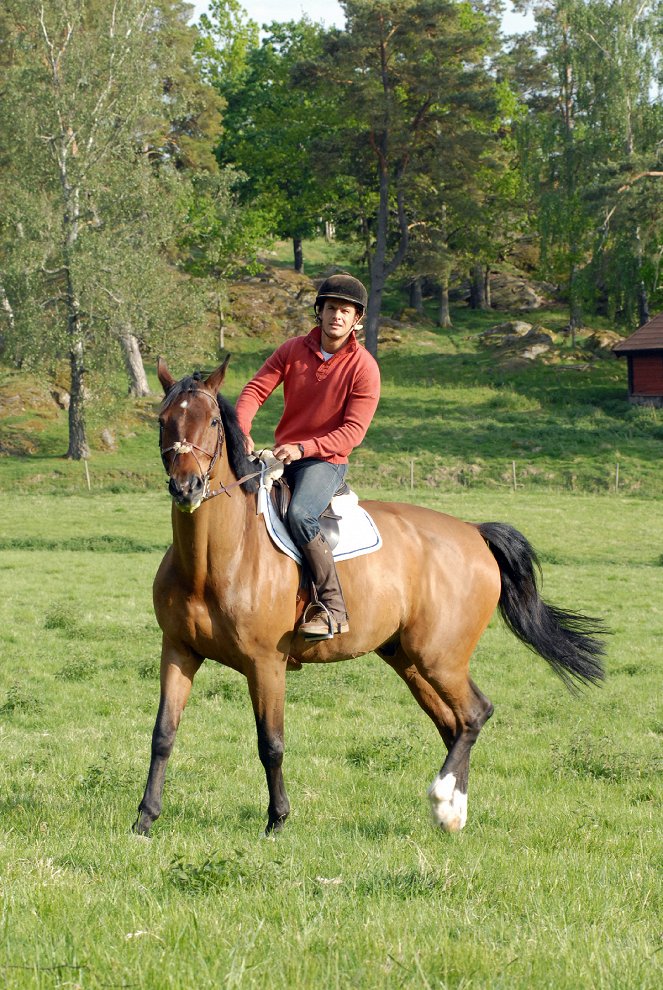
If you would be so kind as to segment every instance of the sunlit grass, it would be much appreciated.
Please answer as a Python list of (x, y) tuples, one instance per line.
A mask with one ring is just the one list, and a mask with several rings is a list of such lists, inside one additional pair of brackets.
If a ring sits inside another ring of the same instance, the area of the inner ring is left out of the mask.
[[(605, 618), (610, 629), (607, 684), (573, 699), (542, 662), (519, 645), (496, 618), (474, 656), (472, 675), (497, 707), (474, 749), (468, 826), (459, 836), (440, 836), (429, 824), (424, 791), (444, 758), (437, 735), (399, 680), (375, 657), (289, 674), (285, 773), (293, 811), (282, 837), (271, 843), (259, 839), (265, 821), (266, 791), (245, 682), (238, 674), (206, 662), (198, 675), (169, 769), (163, 813), (148, 841), (129, 834), (147, 770), (150, 735), (157, 706), (159, 634), (151, 611), (150, 583), (169, 533), (169, 504), (165, 495), (28, 497), (6, 504), (4, 538), (22, 543), (2, 550), (0, 633), (4, 659), (0, 669), (0, 901), (3, 919), (0, 972), (7, 988), (137, 986), (151, 989), (191, 987), (426, 987), (635, 987), (653, 990), (660, 984), (660, 744), (663, 727), (660, 656), (663, 610), (659, 604), (660, 554), (650, 538), (663, 524), (659, 501), (583, 496), (548, 497), (465, 491), (425, 494), (424, 501), (469, 519), (505, 519), (521, 528), (542, 553), (546, 598)], [(103, 533), (117, 542), (94, 542)]]

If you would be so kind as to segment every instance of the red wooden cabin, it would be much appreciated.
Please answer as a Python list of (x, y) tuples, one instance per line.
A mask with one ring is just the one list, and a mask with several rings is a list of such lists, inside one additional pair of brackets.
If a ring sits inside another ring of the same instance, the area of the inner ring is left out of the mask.
[(617, 357), (625, 356), (628, 364), (628, 389), (629, 401), (636, 404), (663, 406), (663, 313), (660, 313), (641, 326), (629, 337), (614, 346), (613, 350)]

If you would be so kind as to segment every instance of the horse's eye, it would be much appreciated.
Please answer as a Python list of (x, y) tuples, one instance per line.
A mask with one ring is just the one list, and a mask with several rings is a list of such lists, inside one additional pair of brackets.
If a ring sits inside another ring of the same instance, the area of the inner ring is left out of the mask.
[(218, 426), (220, 422), (219, 418), (213, 418), (211, 422), (211, 424), (213, 427), (217, 427)]

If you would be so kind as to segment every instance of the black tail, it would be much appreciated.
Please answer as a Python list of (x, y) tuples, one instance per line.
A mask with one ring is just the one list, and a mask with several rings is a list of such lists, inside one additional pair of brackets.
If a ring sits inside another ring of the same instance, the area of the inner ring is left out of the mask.
[(605, 676), (601, 659), (605, 653), (603, 643), (594, 635), (604, 631), (601, 621), (573, 612), (568, 612), (546, 604), (540, 596), (537, 585), (536, 572), (540, 567), (535, 551), (523, 535), (511, 526), (500, 523), (485, 523), (478, 526), (479, 531), (487, 543), (497, 562), (501, 573), (502, 587), (499, 602), (500, 611), (507, 625), (518, 638), (547, 661), (568, 687), (574, 689), (576, 680), (584, 684), (600, 682)]

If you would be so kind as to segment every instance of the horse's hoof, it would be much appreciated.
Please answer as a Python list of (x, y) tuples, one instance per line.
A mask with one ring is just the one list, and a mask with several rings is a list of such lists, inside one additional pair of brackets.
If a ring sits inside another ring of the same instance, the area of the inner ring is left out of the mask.
[(144, 838), (150, 838), (150, 825), (144, 822), (140, 816), (132, 825), (131, 832), (135, 835)]
[(268, 823), (265, 829), (264, 836), (266, 838), (270, 838), (274, 839), (282, 830), (288, 816), (286, 814)]
[(434, 824), (447, 832), (458, 832), (465, 826), (467, 818), (467, 795), (456, 789), (456, 779), (454, 774), (448, 773), (444, 778), (436, 777), (428, 790), (428, 796), (431, 803), (431, 812)]

